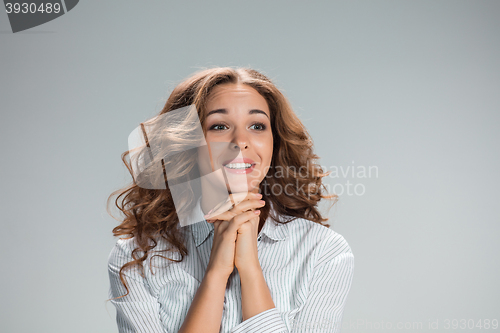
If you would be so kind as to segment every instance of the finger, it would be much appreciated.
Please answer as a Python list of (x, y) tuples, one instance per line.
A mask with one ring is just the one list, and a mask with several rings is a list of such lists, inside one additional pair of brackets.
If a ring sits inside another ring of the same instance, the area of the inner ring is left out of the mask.
[(226, 201), (221, 202), (208, 212), (208, 214), (204, 215), (205, 219), (212, 219), (216, 216), (222, 213), (227, 211), (233, 207), (233, 205), (229, 197), (225, 200)]
[(261, 208), (265, 205), (265, 201), (255, 200), (249, 200), (242, 203), (241, 203), (237, 206), (223, 213), (216, 216), (213, 216), (212, 219), (215, 219), (229, 221), (233, 219), (236, 216), (244, 212)]
[(226, 230), (231, 233), (237, 231), (241, 225), (260, 215), (260, 210), (256, 210), (254, 211), (250, 211), (240, 214), (236, 217), (235, 217)]
[(253, 200), (247, 200), (242, 202), (233, 208), (223, 213), (216, 216), (212, 217), (213, 218), (221, 220), (226, 220), (228, 221), (232, 219), (236, 216), (246, 211), (261, 208), (265, 205), (265, 201), (261, 200), (251, 199)]
[(214, 231), (215, 233), (219, 233), (220, 225), (222, 221), (218, 220), (215, 220), (214, 223)]
[(263, 207), (267, 203), (263, 200), (259, 199), (250, 199), (242, 202), (237, 205), (230, 210), (232, 212), (239, 214), (239, 213), (247, 211), (251, 209), (255, 209)]
[(230, 209), (233, 205), (229, 197), (224, 201), (218, 204), (207, 214), (210, 218), (226, 211)]
[(205, 215), (205, 219), (212, 219), (217, 216), (232, 209), (236, 205), (247, 200), (254, 199), (258, 199), (263, 197), (260, 193), (248, 192), (239, 192), (237, 193), (233, 193), (229, 195), (226, 201), (222, 202), (217, 205)]
[(255, 196), (254, 193), (250, 192), (235, 192), (237, 193), (233, 193), (229, 194), (229, 199), (233, 205), (236, 205), (245, 200), (249, 200), (247, 199), (252, 198)]

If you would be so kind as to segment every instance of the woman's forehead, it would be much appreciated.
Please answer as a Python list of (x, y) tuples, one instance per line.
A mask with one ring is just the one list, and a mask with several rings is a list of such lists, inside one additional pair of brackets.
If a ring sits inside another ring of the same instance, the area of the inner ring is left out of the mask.
[(231, 109), (239, 105), (243, 106), (243, 108), (255, 109), (259, 109), (265, 112), (269, 117), (269, 108), (266, 100), (256, 89), (244, 84), (222, 84), (214, 88), (209, 95), (205, 104), (205, 114), (208, 115), (214, 109), (226, 109), (227, 113), (231, 113)]

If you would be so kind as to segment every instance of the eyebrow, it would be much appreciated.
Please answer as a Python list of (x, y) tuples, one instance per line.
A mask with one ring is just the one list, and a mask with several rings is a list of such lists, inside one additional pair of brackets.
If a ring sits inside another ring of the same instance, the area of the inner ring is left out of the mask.
[[(209, 112), (208, 113), (206, 117), (207, 117), (213, 114), (219, 113), (222, 114), (228, 114), (228, 113), (227, 109), (222, 108), (220, 109), (213, 110)], [(257, 109), (253, 109), (248, 112), (250, 114), (263, 114), (267, 117), (269, 118), (269, 116), (264, 111)]]

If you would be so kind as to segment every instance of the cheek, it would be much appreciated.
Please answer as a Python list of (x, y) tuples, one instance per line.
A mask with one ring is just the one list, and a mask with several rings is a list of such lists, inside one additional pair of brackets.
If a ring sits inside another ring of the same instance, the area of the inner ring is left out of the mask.
[(257, 148), (257, 151), (260, 156), (265, 163), (269, 164), (272, 158), (273, 150), (273, 138), (272, 134), (270, 134), (259, 138), (258, 139), (254, 144), (255, 148)]

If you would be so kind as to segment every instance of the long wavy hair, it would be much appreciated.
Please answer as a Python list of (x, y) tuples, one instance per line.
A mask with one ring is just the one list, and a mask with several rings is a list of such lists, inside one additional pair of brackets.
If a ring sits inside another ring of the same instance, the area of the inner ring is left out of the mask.
[[(205, 125), (206, 104), (212, 90), (218, 85), (230, 83), (247, 85), (253, 88), (263, 96), (268, 104), (271, 117), (271, 125), (274, 143), (272, 161), (269, 170), (260, 185), (260, 191), (266, 204), (261, 210), (260, 221), (261, 225), (269, 216), (278, 223), (288, 223), (297, 218), (304, 218), (330, 228), (330, 224), (325, 223), (329, 218), (324, 218), (317, 207), (321, 199), (332, 200), (330, 208), (338, 201), (338, 195), (329, 194), (321, 179), (328, 175), (316, 161), (318, 157), (313, 151), (312, 139), (302, 123), (296, 115), (284, 94), (273, 84), (269, 78), (255, 70), (248, 68), (217, 67), (198, 71), (175, 87), (169, 97), (159, 115), (190, 105), (195, 105), (203, 130)], [(176, 260), (158, 255), (165, 259), (180, 262), (189, 253), (185, 244), (185, 234), (180, 226), (172, 196), (167, 184), (165, 189), (148, 189), (139, 187), (134, 180), (130, 185), (111, 194), (107, 201), (107, 211), (112, 216), (109, 210), (110, 201), (116, 194), (115, 205), (125, 216), (122, 222), (113, 229), (114, 236), (128, 236), (121, 238), (127, 239), (134, 238), (138, 247), (132, 251), (132, 261), (125, 264), (120, 270), (120, 279), (127, 290), (126, 294), (117, 298), (126, 296), (129, 292), (124, 276), (123, 271), (137, 265), (143, 277), (143, 263), (158, 243), (159, 237), (163, 238), (170, 246), (169, 251), (174, 251), (180, 254), (180, 259)], [(133, 171), (130, 164), (126, 159), (130, 151), (126, 151), (120, 157), (133, 177)], [(282, 189), (294, 188), (293, 196), (289, 191), (275, 193), (275, 188)], [(273, 210), (269, 209), (272, 202)]]

